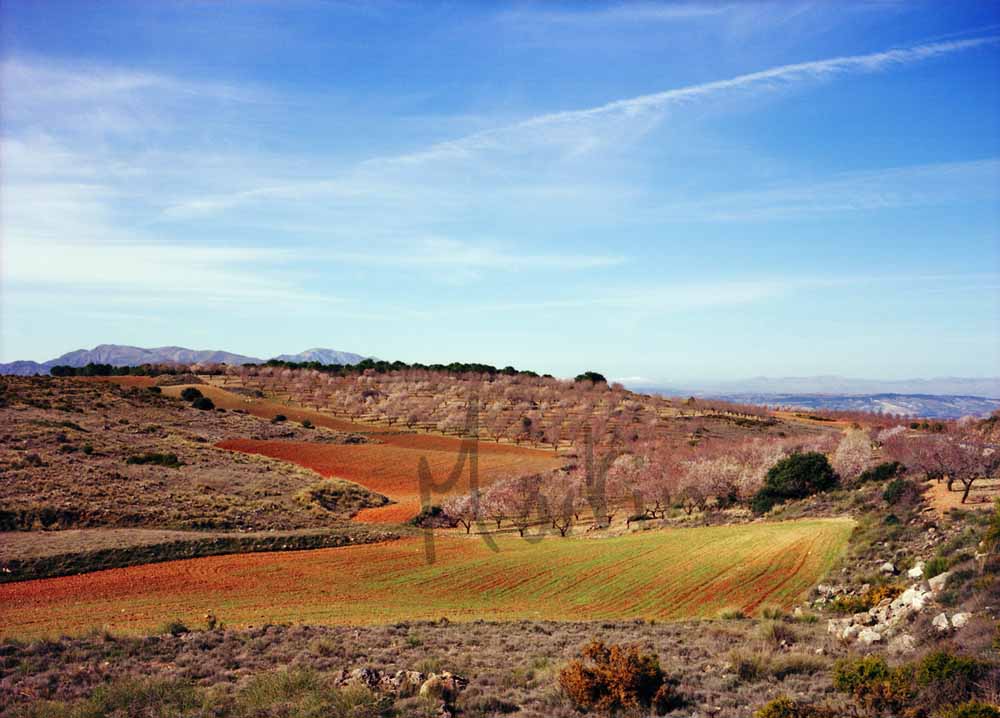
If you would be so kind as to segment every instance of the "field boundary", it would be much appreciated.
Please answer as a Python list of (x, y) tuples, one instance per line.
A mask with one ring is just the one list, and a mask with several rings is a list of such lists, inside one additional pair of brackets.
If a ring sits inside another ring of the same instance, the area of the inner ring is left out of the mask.
[(338, 531), (318, 533), (278, 533), (271, 535), (204, 536), (190, 539), (58, 554), (22, 559), (11, 559), (0, 564), (0, 583), (13, 583), (44, 578), (54, 578), (120, 568), (188, 559), (235, 554), (280, 552), (342, 547), (395, 540), (401, 537), (398, 532), (371, 530), (353, 526)]

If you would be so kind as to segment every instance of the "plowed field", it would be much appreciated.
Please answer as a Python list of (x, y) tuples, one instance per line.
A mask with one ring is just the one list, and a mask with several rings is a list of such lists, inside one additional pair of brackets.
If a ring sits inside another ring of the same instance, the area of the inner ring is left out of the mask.
[[(456, 465), (459, 455), (459, 442), (450, 438), (427, 435), (403, 435), (396, 437), (385, 437), (387, 443), (354, 445), (323, 444), (302, 442), (237, 439), (220, 442), (218, 446), (226, 449), (259, 454), (295, 463), (324, 475), (352, 481), (391, 498), (398, 503), (379, 508), (363, 510), (356, 518), (367, 522), (398, 522), (407, 520), (420, 511), (420, 488), (418, 466), (421, 458), (427, 458), (435, 485), (443, 486)], [(560, 463), (551, 452), (520, 450), (516, 447), (479, 444), (478, 479), (480, 487), (488, 485), (498, 478), (545, 471), (558, 467)], [(469, 489), (469, 463), (467, 459), (458, 481), (445, 492), (433, 492), (433, 501), (439, 504), (444, 494), (466, 493)]]
[(410, 538), (388, 543), (301, 552), (233, 555), (116, 569), (69, 577), (0, 585), (0, 636), (21, 638), (63, 633), (79, 633), (96, 626), (129, 633), (150, 630), (172, 616), (198, 626), (209, 610), (230, 626), (276, 622), (343, 624), (376, 624), (446, 617), (452, 620), (589, 620), (643, 618), (660, 620), (716, 616), (723, 608), (741, 608), (750, 613), (764, 603), (788, 607), (823, 576), (843, 550), (854, 523), (841, 519), (650, 531), (609, 538), (561, 538), (549, 536), (535, 543), (509, 536), (498, 536), (499, 552), (493, 553), (481, 539), (449, 533), (435, 536), (436, 562), (427, 564), (423, 538)]

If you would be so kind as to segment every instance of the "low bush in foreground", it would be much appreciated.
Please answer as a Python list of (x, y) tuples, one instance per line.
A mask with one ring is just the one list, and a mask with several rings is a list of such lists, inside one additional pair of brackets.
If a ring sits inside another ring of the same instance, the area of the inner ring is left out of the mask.
[(559, 672), (559, 683), (564, 693), (577, 709), (601, 711), (614, 714), (624, 710), (645, 709), (660, 715), (683, 704), (672, 682), (663, 672), (656, 656), (641, 654), (636, 646), (607, 645), (601, 641), (593, 641), (582, 649), (581, 659), (575, 660)]
[(23, 711), (13, 714), (21, 718), (104, 718), (110, 716), (125, 718), (179, 718), (211, 715), (220, 718), (374, 718), (391, 715), (390, 700), (381, 699), (363, 685), (332, 686), (326, 676), (307, 670), (280, 670), (254, 676), (231, 700), (218, 692), (197, 687), (192, 681), (181, 679), (121, 679), (98, 687), (88, 699), (68, 702), (56, 701), (41, 701), (25, 707)]
[(768, 703), (754, 714), (755, 718), (828, 718), (845, 715), (876, 718), (1000, 718), (1000, 707), (982, 701), (984, 695), (1000, 676), (997, 666), (974, 658), (957, 655), (947, 651), (934, 651), (918, 660), (892, 667), (881, 654), (840, 660), (834, 665), (832, 676), (834, 689), (848, 696), (853, 704), (850, 708), (808, 704), (783, 696)]
[(798, 702), (784, 695), (771, 701), (754, 713), (754, 718), (840, 718), (840, 714), (837, 710), (821, 706), (815, 706)]
[(904, 718), (922, 718), (926, 716), (948, 715), (960, 709), (970, 701), (980, 698), (986, 684), (998, 678), (996, 666), (973, 658), (956, 655), (947, 651), (935, 651), (914, 662), (891, 668), (882, 656), (873, 655), (839, 661), (833, 670), (833, 685), (836, 690), (850, 695), (862, 715), (875, 716), (889, 715)]

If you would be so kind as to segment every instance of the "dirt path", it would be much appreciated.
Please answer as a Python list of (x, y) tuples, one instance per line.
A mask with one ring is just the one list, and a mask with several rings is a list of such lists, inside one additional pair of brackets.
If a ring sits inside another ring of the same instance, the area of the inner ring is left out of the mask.
[(954, 489), (949, 492), (946, 482), (929, 482), (928, 487), (925, 493), (925, 498), (941, 516), (953, 509), (975, 510), (980, 509), (992, 509), (996, 500), (1000, 497), (1000, 478), (987, 480), (981, 479), (974, 483), (967, 502), (963, 504), (962, 499), (963, 491), (961, 485), (956, 482)]

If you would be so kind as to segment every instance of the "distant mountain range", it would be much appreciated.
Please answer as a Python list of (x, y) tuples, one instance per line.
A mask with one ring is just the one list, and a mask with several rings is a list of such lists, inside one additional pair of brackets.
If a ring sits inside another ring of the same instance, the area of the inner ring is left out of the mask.
[(738, 380), (707, 382), (688, 382), (675, 386), (657, 385), (653, 382), (640, 380), (624, 381), (631, 388), (642, 388), (675, 395), (689, 394), (714, 395), (732, 394), (853, 395), (898, 394), (931, 395), (955, 395), (985, 397), (1000, 399), (1000, 377), (969, 378), (965, 377), (952, 377), (920, 378), (897, 380), (878, 380), (853, 378), (831, 375), (802, 377), (754, 377)]
[(905, 394), (887, 393), (866, 395), (808, 394), (742, 394), (719, 395), (715, 398), (741, 403), (794, 407), (807, 410), (817, 409), (862, 411), (931, 418), (958, 418), (964, 416), (985, 416), (1000, 408), (1000, 399), (972, 396), (956, 395)]
[[(53, 366), (83, 367), (90, 363), (107, 364), (114, 366), (136, 366), (144, 364), (176, 363), (181, 364), (208, 363), (223, 363), (232, 365), (261, 364), (268, 360), (217, 350), (194, 350), (175, 346), (148, 348), (109, 344), (103, 344), (89, 350), (83, 349), (70, 352), (45, 362), (21, 361), (0, 364), (0, 374), (28, 375), (47, 374)], [(313, 348), (297, 354), (282, 354), (275, 358), (285, 361), (295, 362), (318, 361), (325, 364), (356, 364), (364, 359), (363, 355), (329, 349)]]
[(293, 362), (318, 362), (322, 364), (339, 364), (344, 365), (355, 364), (363, 360), (366, 357), (353, 353), (321, 348), (309, 349), (297, 354), (281, 354), (274, 358), (279, 360)]
[(889, 381), (868, 380), (829, 376), (816, 377), (772, 378), (758, 377), (741, 381), (707, 384), (694, 387), (674, 387), (628, 383), (632, 390), (671, 396), (693, 396), (741, 403), (796, 408), (806, 410), (840, 410), (878, 412), (932, 418), (956, 418), (967, 415), (985, 416), (1000, 408), (1000, 378), (968, 378), (954, 377)]

